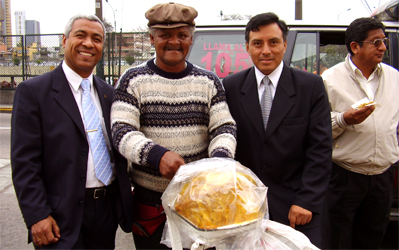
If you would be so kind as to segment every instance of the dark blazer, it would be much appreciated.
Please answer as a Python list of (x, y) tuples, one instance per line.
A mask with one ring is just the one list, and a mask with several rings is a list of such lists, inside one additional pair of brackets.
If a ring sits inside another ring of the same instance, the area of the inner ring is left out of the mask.
[(276, 90), (266, 131), (264, 129), (254, 68), (253, 67), (227, 77), (223, 81), (230, 111), (237, 124), (237, 141), (236, 160), (253, 171), (268, 188), (268, 202), (270, 218), (275, 221), (289, 225), (288, 215), (291, 205), (297, 205), (313, 212), (312, 222), (304, 226), (297, 226), (296, 229), (318, 226), (320, 222), (320, 213), (323, 199), (330, 175), (331, 167), (332, 138), (330, 112), (327, 95), (321, 77), (313, 74), (291, 68), (285, 64)]
[[(87, 164), (89, 145), (85, 134), (83, 122), (77, 105), (64, 73), (60, 65), (52, 71), (43, 75), (35, 77), (19, 84), (15, 93), (12, 117), (11, 148), (12, 177), (16, 193), (23, 216), (28, 229), (35, 223), (51, 215), (56, 221), (60, 229), (61, 239), (56, 244), (50, 245), (51, 248), (68, 249), (72, 247), (78, 237), (83, 215)], [(127, 161), (114, 149), (113, 156), (115, 165), (117, 192), (117, 204), (118, 217), (121, 228), (127, 232), (131, 232), (131, 213), (132, 209), (131, 196), (131, 188), (127, 170)], [(98, 77), (94, 75), (94, 85), (98, 93), (108, 136), (111, 140), (110, 125), (110, 109), (113, 97), (113, 88)]]

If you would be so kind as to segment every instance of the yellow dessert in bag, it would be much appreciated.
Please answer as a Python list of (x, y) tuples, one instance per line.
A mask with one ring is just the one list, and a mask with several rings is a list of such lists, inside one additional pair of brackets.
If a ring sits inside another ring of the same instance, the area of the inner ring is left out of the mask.
[(248, 175), (237, 172), (204, 172), (185, 184), (181, 190), (175, 202), (175, 211), (193, 224), (199, 228), (208, 230), (230, 225), (240, 224), (258, 219), (260, 216), (260, 207), (259, 198), (254, 195), (254, 190), (257, 186), (255, 181)]

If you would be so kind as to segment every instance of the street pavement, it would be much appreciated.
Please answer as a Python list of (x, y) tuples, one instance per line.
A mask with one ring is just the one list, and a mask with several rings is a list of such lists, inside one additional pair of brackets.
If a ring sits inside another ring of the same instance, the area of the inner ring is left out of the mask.
[[(10, 122), (11, 116), (10, 112), (1, 112), (5, 109), (0, 105), (1, 110), (0, 111), (0, 249), (9, 250), (17, 250), (34, 249), (32, 244), (27, 244), (28, 237), (27, 236), (27, 230), (21, 213), (19, 207), (12, 182), (11, 174), (10, 153)], [(118, 228), (116, 238), (116, 249), (119, 250), (126, 250), (124, 249), (134, 250), (135, 248), (133, 241), (132, 234), (123, 232), (120, 228)]]

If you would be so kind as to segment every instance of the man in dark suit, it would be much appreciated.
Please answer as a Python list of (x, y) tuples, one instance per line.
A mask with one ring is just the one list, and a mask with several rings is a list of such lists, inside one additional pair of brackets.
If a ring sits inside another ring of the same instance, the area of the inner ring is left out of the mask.
[[(11, 157), (13, 182), (21, 210), (29, 232), (29, 242), (33, 241), (36, 247), (52, 249), (80, 249), (87, 248), (102, 249), (113, 249), (115, 245), (115, 238), (118, 222), (126, 232), (131, 231), (131, 190), (126, 161), (110, 144), (110, 109), (113, 97), (113, 88), (91, 72), (102, 56), (103, 44), (105, 40), (105, 28), (101, 21), (95, 16), (78, 15), (71, 18), (65, 29), (62, 42), (65, 53), (64, 62), (53, 71), (18, 84), (15, 95), (11, 125)], [(85, 81), (89, 86), (83, 90)], [(100, 176), (98, 167), (102, 168)]]
[(270, 219), (290, 226), (306, 234), (314, 245), (320, 246), (320, 211), (331, 168), (331, 153), (332, 147), (330, 115), (327, 97), (321, 77), (316, 75), (291, 68), (285, 65), (282, 60), (286, 49), (288, 29), (284, 21), (280, 20), (274, 13), (264, 13), (254, 17), (248, 22), (245, 33), (246, 48), (255, 66), (227, 77), (223, 81), (230, 111), (237, 124), (237, 141), (236, 160), (253, 170), (268, 188), (268, 202)]

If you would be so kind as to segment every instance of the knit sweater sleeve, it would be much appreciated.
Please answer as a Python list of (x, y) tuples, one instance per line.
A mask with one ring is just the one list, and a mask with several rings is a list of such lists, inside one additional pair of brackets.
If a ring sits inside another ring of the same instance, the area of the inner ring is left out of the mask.
[(230, 113), (226, 100), (225, 92), (223, 87), (219, 79), (215, 75), (214, 84), (214, 88), (212, 98), (210, 104), (209, 130), (210, 136), (210, 142), (209, 146), (208, 151), (210, 157), (227, 157), (234, 158), (236, 147), (236, 124)]
[(124, 73), (120, 79), (114, 93), (113, 103), (111, 109), (111, 119), (112, 141), (115, 148), (129, 161), (142, 166), (150, 166), (155, 169), (159, 170), (159, 162), (164, 153), (169, 150), (148, 139), (140, 130), (140, 105), (138, 95), (135, 91), (134, 74), (134, 68), (132, 68)]

